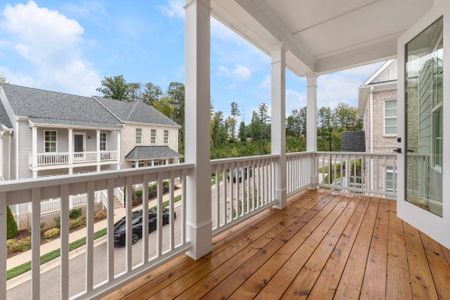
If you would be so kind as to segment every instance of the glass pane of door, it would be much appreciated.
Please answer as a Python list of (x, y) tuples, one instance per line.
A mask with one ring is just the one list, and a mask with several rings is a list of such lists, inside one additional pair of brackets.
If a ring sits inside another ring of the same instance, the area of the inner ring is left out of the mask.
[(84, 150), (84, 146), (83, 144), (84, 140), (84, 136), (80, 134), (75, 134), (74, 137), (74, 152), (83, 152)]
[(442, 141), (443, 133), (443, 87), (442, 83), (443, 75), (443, 22), (442, 18), (435, 22), (413, 39), (406, 45), (405, 86), (405, 106), (406, 146), (407, 152), (405, 156), (406, 196), (407, 201), (416, 205), (437, 215), (442, 216), (442, 161), (443, 145)]

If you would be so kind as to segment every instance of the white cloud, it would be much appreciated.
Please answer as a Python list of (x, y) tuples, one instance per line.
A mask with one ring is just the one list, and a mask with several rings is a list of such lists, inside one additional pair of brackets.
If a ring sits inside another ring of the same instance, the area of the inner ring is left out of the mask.
[(185, 14), (184, 9), (184, 1), (182, 0), (169, 0), (166, 6), (160, 6), (160, 8), (163, 14), (169, 17), (178, 18), (184, 18)]
[(293, 109), (298, 109), (304, 106), (306, 106), (306, 94), (297, 91), (292, 89), (286, 89), (286, 114), (287, 116), (291, 114)]
[[(0, 27), (11, 46), (11, 50), (23, 58), (31, 66), (24, 72), (5, 70), (8, 81), (12, 83), (31, 85), (87, 95), (92, 95), (99, 84), (100, 79), (96, 71), (90, 63), (83, 55), (81, 48), (83, 40), (84, 29), (76, 20), (70, 19), (57, 11), (39, 7), (33, 0), (25, 4), (7, 5), (3, 12), (0, 21)], [(34, 78), (32, 84), (26, 78)]]
[(252, 72), (248, 67), (238, 64), (233, 67), (234, 68), (229, 68), (225, 66), (222, 65), (218, 67), (218, 73), (228, 77), (235, 78), (242, 80), (247, 80), (252, 76)]
[(318, 77), (318, 107), (325, 106), (335, 107), (342, 102), (351, 105), (358, 105), (358, 94), (359, 88), (363, 82), (375, 72), (379, 68), (382, 63), (376, 63), (342, 71), (328, 74)]

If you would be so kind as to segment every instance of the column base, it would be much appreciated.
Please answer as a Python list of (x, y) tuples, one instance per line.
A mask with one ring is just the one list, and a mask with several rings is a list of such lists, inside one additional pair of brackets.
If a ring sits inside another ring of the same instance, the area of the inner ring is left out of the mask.
[(277, 205), (276, 203), (273, 207), (277, 209), (282, 209), (286, 207), (287, 205), (287, 191), (286, 189), (278, 190), (277, 188), (276, 192), (277, 198)]
[(212, 221), (210, 221), (205, 224), (201, 225), (198, 227), (192, 224), (186, 224), (187, 228), (186, 227), (187, 240), (191, 242), (192, 249), (186, 253), (189, 256), (195, 260), (197, 260), (209, 253), (212, 248), (211, 240), (212, 242)]

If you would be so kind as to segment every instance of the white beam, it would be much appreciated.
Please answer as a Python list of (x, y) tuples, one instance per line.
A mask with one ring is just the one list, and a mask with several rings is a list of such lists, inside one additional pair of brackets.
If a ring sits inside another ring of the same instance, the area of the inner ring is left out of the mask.
[(117, 131), (117, 161), (118, 159), (117, 166), (118, 171), (121, 167), (122, 160), (121, 153), (121, 131)]
[(285, 94), (286, 79), (285, 76), (286, 50), (281, 46), (273, 50), (271, 54), (272, 64), (272, 78), (271, 82), (272, 88), (271, 118), (272, 122), (271, 129), (271, 148), (272, 154), (279, 155), (279, 159), (275, 166), (276, 178), (275, 186), (276, 196), (278, 201), (277, 208), (284, 208), (287, 203), (286, 178), (286, 156), (285, 117), (286, 113)]
[(186, 70), (185, 131), (185, 162), (195, 164), (194, 170), (187, 176), (186, 187), (186, 195), (187, 239), (192, 243), (192, 248), (187, 254), (196, 260), (211, 251), (212, 227), (211, 207), (210, 164), (210, 134), (209, 130), (210, 114), (210, 0), (187, 0), (185, 7), (185, 66)]

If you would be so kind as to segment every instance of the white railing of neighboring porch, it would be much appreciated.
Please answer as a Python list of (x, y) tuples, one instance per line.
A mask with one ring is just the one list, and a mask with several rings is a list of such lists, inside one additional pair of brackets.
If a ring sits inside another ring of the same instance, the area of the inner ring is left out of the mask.
[[(70, 155), (72, 155), (72, 160), (74, 164), (91, 163), (96, 163), (100, 158), (100, 162), (117, 161), (118, 159), (118, 151), (100, 151), (99, 153), (96, 151), (90, 151), (88, 152), (75, 152), (71, 154), (66, 152), (44, 153), (37, 153), (37, 167), (49, 166), (58, 165), (68, 165), (70, 160)], [(33, 164), (33, 160), (32, 153), (30, 153), (29, 158), (29, 163), (31, 167)]]
[(213, 234), (216, 234), (226, 229), (266, 208), (270, 207), (276, 203), (275, 194), (275, 164), (278, 159), (278, 155), (267, 155), (263, 156), (243, 157), (238, 158), (211, 160), (211, 170), (215, 184), (212, 185), (211, 193), (212, 205)]
[(397, 157), (395, 153), (377, 153), (355, 152), (316, 152), (316, 161), (318, 173), (318, 186), (336, 191), (368, 195), (384, 196), (388, 198), (396, 198), (397, 174)]
[[(40, 299), (40, 283), (41, 279), (40, 260), (41, 233), (40, 228), (41, 204), (42, 199), (60, 198), (60, 238), (61, 244), (60, 277), (61, 299), (69, 299), (69, 196), (87, 193), (86, 218), (86, 267), (85, 290), (79, 294), (73, 296), (73, 299), (82, 299), (95, 297), (134, 277), (159, 265), (169, 259), (190, 249), (190, 245), (186, 237), (186, 206), (184, 202), (186, 193), (186, 176), (193, 170), (194, 164), (177, 164), (165, 166), (72, 175), (4, 182), (0, 183), (0, 211), (5, 213), (7, 205), (11, 205), (31, 202), (32, 210), (32, 222), (31, 231), (32, 241), (31, 298)], [(156, 182), (157, 186), (156, 215), (157, 225), (156, 231), (154, 255), (150, 257), (149, 250), (149, 212), (148, 189), (143, 189), (142, 206), (143, 227), (141, 257), (140, 263), (134, 264), (132, 252), (132, 200), (133, 186), (140, 185), (148, 186), (150, 182)], [(94, 198), (95, 191), (107, 190), (107, 264), (106, 281), (94, 285)], [(126, 229), (125, 256), (125, 271), (119, 274), (115, 273), (114, 228), (114, 205), (113, 201), (114, 189), (119, 187), (124, 187), (126, 191)], [(0, 295), (6, 295), (6, 261), (7, 257), (6, 236), (6, 228), (0, 228)], [(180, 227), (180, 236), (176, 245), (174, 222), (174, 200), (175, 180), (180, 180), (182, 184), (181, 200), (182, 204), (181, 211), (177, 216)], [(163, 237), (163, 208), (166, 204), (169, 209), (169, 230)], [(169, 181), (169, 194), (163, 204), (163, 181)], [(0, 222), (6, 225), (6, 214), (2, 213)], [(163, 239), (169, 241), (163, 248)]]

